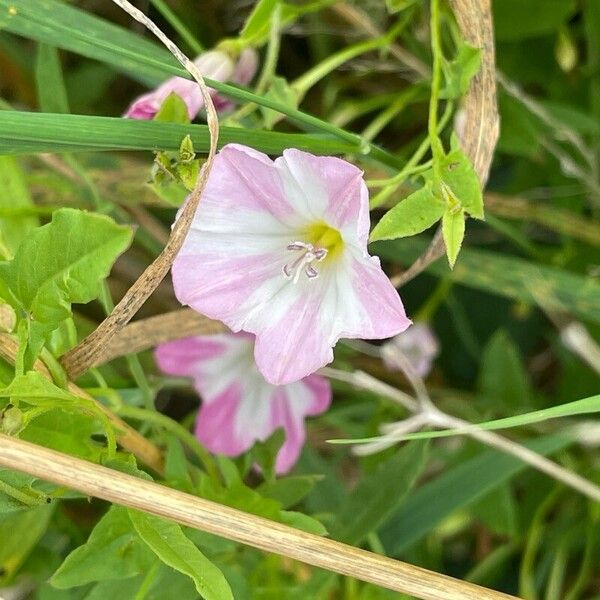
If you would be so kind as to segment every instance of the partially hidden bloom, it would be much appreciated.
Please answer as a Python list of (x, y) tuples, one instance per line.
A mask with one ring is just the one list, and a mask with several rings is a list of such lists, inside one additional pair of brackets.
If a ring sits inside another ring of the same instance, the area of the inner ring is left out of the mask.
[(175, 292), (179, 300), (211, 318), (220, 320), (234, 331), (247, 331), (256, 335), (255, 358), (260, 372), (271, 384), (286, 384), (300, 379), (333, 361), (333, 347), (340, 338), (380, 339), (390, 337), (406, 329), (410, 324), (398, 294), (381, 268), (378, 258), (369, 256), (367, 248), (370, 221), (367, 189), (360, 170), (346, 161), (333, 157), (320, 157), (290, 148), (273, 162), (266, 155), (244, 146), (231, 144), (224, 147), (216, 158), (189, 233), (172, 269)]
[(382, 347), (382, 358), (389, 370), (397, 370), (401, 369), (398, 357), (398, 353), (405, 357), (417, 375), (421, 377), (427, 376), (431, 370), (434, 360), (439, 352), (439, 344), (436, 335), (428, 325), (421, 323), (415, 323), (410, 329), (396, 336)]
[(253, 356), (253, 340), (250, 334), (218, 334), (220, 335), (191, 337), (162, 344), (157, 347), (155, 356), (160, 369), (168, 374), (193, 378), (195, 388), (202, 398), (202, 404), (197, 417), (195, 433), (198, 439), (212, 452), (229, 456), (236, 456), (247, 450), (258, 440), (265, 440), (278, 428), (282, 427), (285, 431), (285, 441), (276, 458), (276, 469), (278, 473), (288, 472), (297, 460), (305, 440), (304, 420), (306, 416), (319, 414), (327, 410), (331, 401), (331, 390), (328, 380), (318, 375), (311, 375), (299, 381), (283, 386), (275, 386), (268, 383), (257, 369)]
[[(204, 101), (200, 88), (195, 81), (179, 77), (172, 77), (152, 91), (137, 98), (129, 107), (123, 116), (131, 118), (149, 120), (154, 117), (167, 97), (172, 93), (179, 95), (187, 106), (189, 118), (193, 120), (204, 105)], [(256, 51), (251, 48), (245, 48), (240, 54), (236, 62), (225, 52), (220, 50), (212, 50), (202, 54), (195, 59), (194, 63), (202, 75), (221, 82), (229, 82), (241, 85), (247, 85), (252, 79), (257, 69), (258, 59)], [(232, 107), (233, 103), (229, 100), (219, 95), (215, 90), (211, 90), (211, 96), (217, 110), (222, 112)]]

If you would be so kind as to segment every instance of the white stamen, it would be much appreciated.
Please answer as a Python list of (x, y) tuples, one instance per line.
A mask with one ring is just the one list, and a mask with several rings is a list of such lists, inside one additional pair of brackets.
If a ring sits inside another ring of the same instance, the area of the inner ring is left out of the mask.
[(283, 273), (286, 278), (291, 279), (295, 285), (298, 281), (303, 271), (308, 279), (315, 279), (319, 274), (313, 263), (322, 261), (327, 256), (327, 249), (321, 248), (315, 248), (312, 244), (299, 241), (294, 241), (287, 245), (287, 251), (301, 252), (300, 256), (283, 267)]

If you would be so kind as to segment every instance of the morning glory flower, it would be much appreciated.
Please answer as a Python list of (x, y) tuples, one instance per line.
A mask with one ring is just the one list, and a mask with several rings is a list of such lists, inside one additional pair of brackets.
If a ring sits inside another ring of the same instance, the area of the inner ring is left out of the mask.
[(400, 368), (397, 356), (399, 352), (405, 357), (412, 367), (417, 375), (422, 378), (427, 376), (431, 370), (434, 360), (439, 352), (439, 345), (437, 337), (431, 328), (427, 325), (423, 323), (415, 323), (411, 328), (397, 336), (382, 346), (382, 357), (385, 364), (390, 370), (399, 370)]
[(304, 418), (309, 415), (317, 415), (327, 410), (331, 401), (331, 390), (328, 380), (318, 375), (311, 375), (297, 382), (282, 386), (275, 386), (268, 383), (257, 369), (253, 356), (254, 339), (248, 334), (218, 334), (220, 335), (191, 337), (162, 344), (157, 347), (155, 356), (160, 369), (167, 374), (192, 377), (195, 388), (203, 400), (197, 417), (195, 434), (210, 452), (231, 456), (236, 456), (248, 450), (257, 440), (265, 440), (278, 428), (283, 427), (285, 431), (285, 441), (279, 451), (276, 461), (276, 469), (279, 474), (290, 470), (297, 460), (305, 440)]
[(189, 233), (171, 269), (177, 299), (208, 317), (222, 321), (232, 330), (256, 334), (255, 357), (258, 368), (268, 382), (278, 385), (300, 380), (333, 360), (333, 347), (340, 338), (382, 339), (398, 334), (410, 325), (399, 296), (382, 269), (378, 258), (369, 256), (366, 248), (370, 222), (367, 189), (360, 170), (346, 161), (333, 157), (319, 157), (294, 149), (285, 150), (282, 156), (273, 161), (266, 155), (241, 145), (229, 144), (217, 156)]
[[(176, 93), (187, 104), (189, 119), (193, 120), (203, 106), (204, 102), (200, 89), (196, 82), (182, 77), (174, 77), (169, 79), (154, 90), (137, 98), (129, 107), (123, 116), (131, 118), (150, 120), (156, 115), (162, 104), (171, 93)], [(258, 59), (256, 51), (251, 48), (245, 48), (240, 54), (236, 62), (225, 52), (221, 50), (212, 50), (202, 54), (193, 62), (203, 76), (222, 82), (229, 82), (241, 85), (247, 85), (252, 79), (257, 69)], [(216, 110), (222, 112), (232, 107), (233, 103), (229, 100), (219, 95), (215, 90), (211, 90)]]

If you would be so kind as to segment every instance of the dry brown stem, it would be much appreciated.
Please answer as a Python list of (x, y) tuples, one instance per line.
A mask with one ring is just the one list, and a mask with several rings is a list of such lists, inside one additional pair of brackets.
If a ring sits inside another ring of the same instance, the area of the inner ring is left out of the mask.
[(76, 490), (82, 493), (173, 520), (183, 525), (211, 533), (265, 551), (272, 552), (319, 567), (426, 600), (515, 600), (514, 597), (347, 545), (228, 507), (151, 482), (147, 481), (20, 440), (0, 434), (0, 465), (10, 469), (18, 470), (47, 481)]
[[(461, 134), (461, 146), (473, 164), (483, 188), (487, 180), (490, 167), (499, 132), (499, 121), (497, 107), (494, 39), (490, 0), (450, 0), (462, 37), (471, 45), (481, 49), (481, 68), (472, 80), (463, 105), (465, 113), (465, 126)], [(432, 263), (444, 255), (444, 244), (440, 227), (429, 246), (410, 268), (391, 280), (396, 287), (402, 286), (422, 272)]]
[(96, 362), (109, 342), (132, 318), (164, 278), (168, 272), (187, 235), (209, 175), (216, 152), (219, 130), (218, 117), (208, 89), (200, 73), (193, 63), (161, 32), (159, 28), (140, 11), (134, 7), (126, 0), (112, 0), (155, 34), (189, 72), (200, 86), (207, 113), (207, 119), (210, 135), (210, 148), (206, 162), (200, 172), (195, 188), (191, 193), (172, 231), (168, 241), (161, 253), (133, 284), (109, 316), (88, 336), (78, 345), (62, 357), (61, 362), (70, 378), (74, 378), (83, 373)]

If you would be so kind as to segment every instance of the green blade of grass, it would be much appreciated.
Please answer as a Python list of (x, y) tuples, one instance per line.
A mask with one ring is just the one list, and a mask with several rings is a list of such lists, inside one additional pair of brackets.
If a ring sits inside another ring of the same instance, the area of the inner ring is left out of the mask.
[[(46, 152), (126, 150), (178, 150), (182, 139), (189, 134), (197, 152), (207, 152), (209, 143), (209, 134), (207, 126), (168, 123), (107, 117), (9, 111), (0, 111), (0, 154), (17, 154)], [(286, 148), (293, 147), (319, 154), (353, 153), (357, 151), (357, 146), (343, 141), (310, 134), (295, 134), (265, 131), (248, 130), (234, 127), (221, 127), (219, 141), (221, 146), (232, 142), (243, 143), (270, 154), (277, 154)]]

